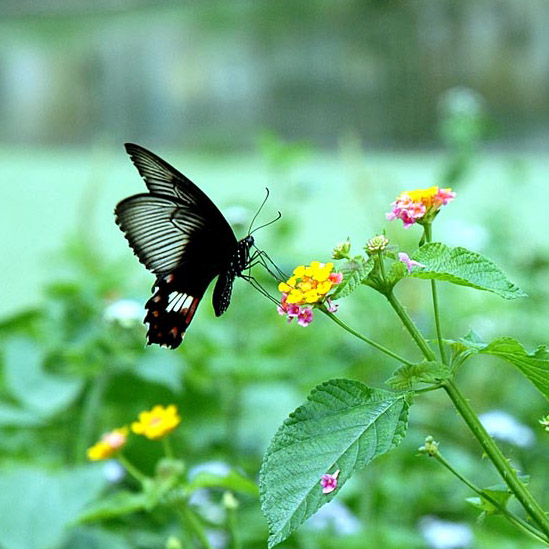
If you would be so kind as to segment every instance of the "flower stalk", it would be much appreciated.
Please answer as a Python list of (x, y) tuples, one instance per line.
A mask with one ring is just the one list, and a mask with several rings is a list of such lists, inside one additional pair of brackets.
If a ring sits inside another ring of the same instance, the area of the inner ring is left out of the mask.
[(527, 488), (520, 480), (515, 471), (484, 427), (466, 399), (461, 393), (452, 379), (445, 381), (442, 385), (459, 413), (481, 445), (484, 451), (496, 468), (505, 482), (526, 511), (548, 538), (549, 536), (549, 520), (545, 512), (533, 497)]
[(434, 458), (451, 473), (473, 491), (480, 496), (481, 499), (485, 500), (491, 504), (511, 522), (520, 529), (537, 540), (549, 546), (549, 539), (533, 526), (510, 511), (505, 506), (475, 485), (455, 469), (442, 455), (437, 448), (437, 451), (428, 455)]
[[(436, 280), (431, 280), (431, 287), (435, 325), (440, 356), (443, 363), (447, 364), (447, 360), (443, 343), (439, 312), (438, 303), (438, 298), (436, 284)], [(432, 227), (431, 223), (427, 223), (423, 226), (424, 230), (425, 241), (429, 243), (432, 241)]]

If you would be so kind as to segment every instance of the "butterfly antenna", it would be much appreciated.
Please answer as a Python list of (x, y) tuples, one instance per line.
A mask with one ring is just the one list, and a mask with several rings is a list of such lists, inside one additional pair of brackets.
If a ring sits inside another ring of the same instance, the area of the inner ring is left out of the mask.
[(278, 213), (276, 217), (272, 220), (264, 224), (257, 227), (250, 233), (248, 234), (252, 234), (258, 230), (270, 225), (274, 223), (279, 220), (282, 216), (281, 212), (279, 210)]
[(254, 223), (265, 204), (269, 196), (270, 192), (268, 188), (266, 186), (266, 195), (258, 210), (254, 216), (250, 224), (248, 231), (248, 235), (252, 234), (251, 232), (253, 224)]

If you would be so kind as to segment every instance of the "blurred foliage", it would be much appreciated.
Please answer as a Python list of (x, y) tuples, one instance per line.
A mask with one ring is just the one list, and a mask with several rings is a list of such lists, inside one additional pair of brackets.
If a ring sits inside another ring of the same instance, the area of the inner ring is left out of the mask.
[[(255, 481), (264, 451), (279, 424), (304, 398), (312, 387), (330, 378), (345, 376), (381, 387), (396, 365), (348, 337), (320, 316), (308, 329), (287, 325), (268, 301), (237, 280), (232, 306), (221, 319), (214, 318), (207, 293), (182, 347), (174, 352), (145, 346), (145, 328), (138, 319), (131, 322), (106, 316), (107, 307), (123, 298), (144, 303), (149, 293), (146, 284), (135, 284), (128, 274), (140, 266), (105, 258), (82, 229), (69, 242), (59, 258), (57, 279), (45, 287), (43, 303), (0, 321), (2, 373), (0, 380), (0, 545), (3, 549), (164, 548), (169, 538), (182, 536), (177, 514), (168, 506), (117, 516), (89, 514), (118, 493), (126, 494), (128, 506), (135, 505), (136, 484), (131, 478), (112, 475), (112, 463), (86, 464), (85, 452), (103, 432), (132, 421), (139, 412), (159, 403), (177, 403), (184, 421), (172, 436), (175, 452), (189, 470), (221, 462)], [(408, 436), (401, 446), (352, 478), (330, 506), (332, 515), (313, 519), (280, 546), (287, 548), (412, 548), (425, 546), (418, 527), (428, 514), (472, 525), (479, 547), (535, 547), (497, 516), (476, 525), (477, 511), (464, 502), (472, 494), (432, 461), (416, 455), (427, 433), (434, 436), (453, 465), (480, 486), (492, 486), (498, 479), (442, 394), (429, 394), (418, 398), (412, 413)], [(527, 227), (538, 221), (522, 216), (520, 226), (501, 225), (501, 202), (490, 203), (490, 189), (468, 189), (475, 147), (483, 133), (476, 122), (451, 115), (442, 129), (451, 149), (442, 163), (439, 180), (422, 185), (453, 183), (465, 204), (443, 214), (447, 217), (463, 215), (465, 226), (474, 226), (473, 214), (484, 211), (481, 221), (489, 235), (487, 247), (496, 258), (507, 258), (503, 268), (519, 265), (518, 281), (532, 297), (518, 305), (463, 288), (440, 287), (443, 323), (449, 337), (459, 338), (473, 325), (487, 338), (509, 333), (532, 347), (547, 335), (547, 261), (542, 236)], [(478, 412), (503, 408), (533, 430), (547, 410), (540, 396), (511, 368), (488, 357), (474, 357), (460, 373), (460, 384)], [(362, 287), (343, 303), (339, 313), (373, 337), (406, 357), (418, 354), (380, 297)], [(315, 192), (305, 184), (292, 182), (292, 199), (281, 221), (267, 228), (279, 256), (266, 249), (286, 272), (292, 269), (296, 249), (306, 259), (311, 250), (295, 240), (304, 218), (299, 209)], [(549, 493), (546, 464), (549, 448), (545, 433), (539, 427), (531, 447), (501, 443), (515, 466), (530, 476), (530, 485), (536, 496)], [(294, 178), (294, 170), (310, 152), (302, 144), (289, 145), (267, 133), (259, 143), (273, 181)], [(215, 548), (227, 545), (228, 518), (219, 488), (203, 488), (193, 502)], [(267, 530), (256, 496), (237, 494), (239, 506), (235, 513), (236, 528), (243, 548), (265, 547)], [(425, 282), (407, 279), (399, 288), (399, 295), (426, 334), (432, 333)], [(144, 472), (151, 475), (162, 452), (158, 445), (132, 439), (126, 454)], [(519, 191), (517, 201), (533, 193), (524, 166), (503, 161), (500, 179)], [(349, 170), (355, 179), (350, 192), (369, 198), (372, 194), (371, 172)], [(322, 243), (326, 259), (333, 245), (345, 236), (346, 226), (333, 227), (334, 241)], [(269, 291), (276, 293), (275, 282), (259, 269), (254, 274)], [(344, 173), (357, 151), (351, 147), (342, 151)], [(417, 244), (413, 231), (399, 236), (411, 249)], [(514, 204), (503, 212), (514, 217), (521, 208)], [(525, 243), (524, 231), (537, 235)], [(387, 205), (393, 196), (383, 196)]]

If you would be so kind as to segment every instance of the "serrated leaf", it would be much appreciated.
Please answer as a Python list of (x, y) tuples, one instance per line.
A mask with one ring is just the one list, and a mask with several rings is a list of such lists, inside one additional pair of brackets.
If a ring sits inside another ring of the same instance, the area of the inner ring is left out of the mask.
[(549, 354), (546, 346), (540, 346), (532, 353), (528, 353), (519, 341), (510, 337), (500, 337), (487, 344), (483, 344), (476, 342), (471, 342), (464, 338), (459, 341), (464, 348), (462, 354), (467, 353), (471, 354), (475, 353), (492, 355), (500, 358), (513, 365), (549, 400)]
[(339, 267), (339, 272), (343, 273), (343, 278), (341, 282), (330, 297), (334, 300), (346, 297), (352, 293), (370, 273), (374, 266), (372, 261), (366, 261), (362, 258), (358, 258), (347, 261)]
[(545, 346), (540, 347), (532, 353), (528, 353), (518, 341), (509, 337), (501, 337), (493, 341), (479, 352), (485, 354), (496, 356), (508, 362), (520, 370), (544, 396), (549, 400), (549, 360), (547, 357), (547, 350)]
[[(389, 392), (370, 388), (361, 382), (344, 379), (335, 379), (317, 386), (310, 394), (306, 403), (293, 412), (276, 433), (265, 455), (260, 474), (260, 486), (262, 510), (268, 521), (270, 530), (269, 548), (283, 541), (321, 506), (330, 501), (355, 471), (361, 469), (376, 457), (389, 451), (400, 443), (406, 433), (409, 404), (406, 394)], [(337, 490), (330, 494), (323, 494), (320, 482), (322, 475), (333, 471), (340, 469)]]
[(397, 391), (409, 390), (419, 383), (436, 383), (450, 377), (450, 371), (446, 365), (437, 361), (423, 361), (423, 362), (415, 364), (401, 366), (393, 373), (392, 377), (385, 382)]
[[(482, 493), (487, 497), (475, 497), (467, 498), (466, 501), (478, 509), (482, 511), (487, 515), (492, 515), (501, 513), (500, 508), (505, 508), (512, 494), (511, 493), (508, 488), (495, 488), (488, 488), (482, 489)], [(495, 503), (499, 504), (499, 508), (494, 504)]]
[(230, 470), (227, 474), (223, 476), (204, 471), (197, 474), (187, 486), (189, 493), (200, 488), (219, 488), (249, 494), (255, 496), (259, 494), (258, 487), (256, 483), (234, 470)]
[(441, 243), (426, 243), (413, 255), (413, 259), (423, 264), (425, 268), (413, 271), (409, 276), (417, 278), (447, 281), (455, 284), (492, 292), (506, 299), (513, 299), (527, 296), (522, 290), (508, 280), (504, 273), (489, 259), (479, 254), (460, 247), (453, 248)]

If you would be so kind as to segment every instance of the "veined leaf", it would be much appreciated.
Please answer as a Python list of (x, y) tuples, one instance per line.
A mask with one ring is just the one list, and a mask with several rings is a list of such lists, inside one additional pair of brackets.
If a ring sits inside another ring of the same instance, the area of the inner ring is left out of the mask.
[(436, 383), (449, 377), (450, 371), (446, 365), (437, 361), (424, 361), (420, 363), (409, 365), (404, 365), (400, 367), (394, 372), (392, 377), (385, 382), (396, 390), (409, 390), (419, 383)]
[(468, 354), (487, 354), (499, 357), (514, 366), (549, 400), (549, 352), (546, 346), (540, 346), (532, 353), (528, 353), (519, 341), (510, 337), (500, 337), (487, 344), (483, 344), (478, 341), (474, 341), (464, 338), (459, 341), (464, 348), (460, 353), (464, 356)]
[(330, 297), (335, 300), (346, 297), (352, 293), (369, 274), (372, 270), (374, 265), (372, 261), (366, 261), (361, 258), (355, 258), (347, 261), (340, 266), (339, 270), (343, 275), (343, 280), (336, 288), (334, 292)]
[(504, 273), (490, 260), (480, 254), (473, 252), (461, 247), (452, 248), (440, 243), (427, 243), (414, 254), (413, 259), (425, 265), (424, 269), (415, 270), (410, 276), (418, 278), (447, 281), (455, 284), (492, 292), (506, 299), (512, 299), (527, 296), (522, 290), (508, 280)]
[[(335, 379), (317, 386), (310, 394), (307, 402), (292, 413), (279, 429), (266, 453), (260, 473), (260, 485), (262, 510), (270, 526), (269, 548), (283, 541), (308, 518), (335, 495), (355, 471), (361, 469), (376, 457), (389, 451), (401, 442), (406, 433), (409, 404), (406, 394), (389, 392), (370, 388), (360, 382), (344, 379)], [(330, 494), (323, 494), (320, 482), (323, 474), (331, 473), (340, 470), (337, 490)]]

